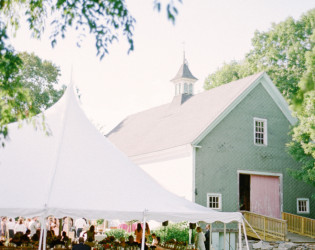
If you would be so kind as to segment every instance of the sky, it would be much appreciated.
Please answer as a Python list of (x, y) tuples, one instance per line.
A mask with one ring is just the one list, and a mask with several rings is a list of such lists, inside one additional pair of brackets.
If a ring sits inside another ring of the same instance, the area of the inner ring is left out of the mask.
[[(17, 51), (33, 52), (43, 59), (51, 61), (61, 69), (60, 84), (68, 85), (71, 80), (80, 89), (82, 106), (89, 119), (105, 133), (109, 131), (127, 116), (156, 106), (171, 102), (174, 95), (174, 86), (170, 81), (176, 74), (182, 64), (184, 51), (192, 74), (199, 79), (195, 87), (195, 93), (202, 92), (204, 80), (209, 74), (214, 72), (226, 62), (243, 59), (245, 55), (251, 48), (251, 40), (256, 30), (265, 31), (271, 28), (271, 24), (283, 21), (290, 16), (297, 20), (303, 13), (315, 7), (315, 0), (182, 0), (182, 4), (177, 4), (179, 13), (176, 19), (175, 25), (168, 21), (164, 9), (159, 13), (152, 9), (154, 0), (126, 0), (130, 12), (136, 20), (134, 35), (135, 50), (128, 54), (128, 44), (125, 37), (120, 36), (118, 41), (109, 47), (109, 54), (101, 60), (96, 55), (95, 43), (92, 37), (88, 35), (79, 48), (76, 46), (77, 34), (71, 30), (64, 39), (59, 39), (56, 46), (52, 48), (50, 44), (48, 26), (41, 40), (32, 39), (26, 26), (22, 26), (15, 37), (9, 41)], [(169, 2), (161, 0), (163, 9), (163, 3)]]

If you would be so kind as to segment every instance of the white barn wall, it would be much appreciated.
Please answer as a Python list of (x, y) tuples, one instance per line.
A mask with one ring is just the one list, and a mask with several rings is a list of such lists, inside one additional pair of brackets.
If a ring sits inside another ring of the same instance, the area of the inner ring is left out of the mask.
[(151, 176), (161, 185), (169, 191), (174, 193), (191, 201), (192, 201), (193, 177), (192, 156), (186, 157), (153, 163), (141, 164), (140, 167)]

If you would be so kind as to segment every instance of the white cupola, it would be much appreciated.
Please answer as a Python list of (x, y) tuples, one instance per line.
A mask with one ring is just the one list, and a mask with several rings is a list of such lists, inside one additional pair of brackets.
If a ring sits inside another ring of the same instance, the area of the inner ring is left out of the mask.
[(185, 54), (185, 50), (183, 53), (183, 63), (180, 68), (178, 72), (175, 77), (171, 80), (173, 82), (175, 89), (175, 96), (183, 94), (188, 95), (193, 95), (194, 91), (194, 85), (197, 80), (199, 80), (197, 78), (193, 76), (189, 69), (187, 59), (186, 61)]

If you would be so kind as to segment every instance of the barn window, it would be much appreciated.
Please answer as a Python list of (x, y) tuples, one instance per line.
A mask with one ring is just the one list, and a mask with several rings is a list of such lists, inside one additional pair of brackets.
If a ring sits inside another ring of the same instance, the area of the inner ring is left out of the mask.
[(310, 213), (309, 206), (309, 199), (307, 198), (297, 198), (297, 213)]
[(222, 195), (218, 193), (207, 193), (207, 207), (213, 209), (217, 210), (221, 210), (222, 208)]
[(267, 145), (267, 121), (266, 119), (254, 118), (254, 144), (257, 145)]

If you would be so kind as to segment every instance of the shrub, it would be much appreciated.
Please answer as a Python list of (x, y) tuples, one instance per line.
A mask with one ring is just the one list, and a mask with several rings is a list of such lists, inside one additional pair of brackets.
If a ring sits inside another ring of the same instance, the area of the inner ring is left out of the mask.
[[(182, 223), (170, 224), (166, 227), (161, 227), (156, 230), (154, 230), (150, 233), (154, 233), (161, 238), (161, 241), (169, 241), (174, 239), (178, 242), (184, 242), (188, 243), (189, 237), (189, 228), (187, 222), (180, 222)], [(151, 241), (151, 236), (150, 239)]]
[(122, 229), (113, 229), (111, 230), (106, 232), (107, 237), (110, 236), (114, 236), (116, 240), (117, 238), (118, 240), (122, 237), (125, 237), (125, 233), (127, 233)]

